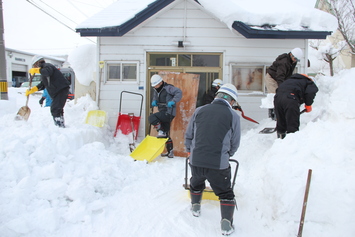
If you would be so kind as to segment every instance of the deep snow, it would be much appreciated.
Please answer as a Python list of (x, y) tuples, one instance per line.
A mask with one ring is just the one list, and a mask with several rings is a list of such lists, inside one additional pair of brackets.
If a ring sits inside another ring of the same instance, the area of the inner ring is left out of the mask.
[[(53, 237), (155, 236), (220, 236), (220, 211), (218, 201), (204, 200), (200, 218), (193, 217), (189, 211), (190, 203), (187, 193), (182, 186), (184, 182), (184, 158), (178, 157), (171, 159), (159, 157), (152, 163), (133, 161), (129, 155), (128, 138), (122, 135), (113, 139), (113, 128), (106, 126), (101, 129), (84, 123), (88, 111), (98, 108), (89, 97), (80, 98), (75, 105), (73, 101), (66, 104), (65, 117), (67, 128), (63, 129), (54, 126), (49, 109), (40, 107), (38, 103), (41, 94), (31, 95), (29, 106), (32, 112), (28, 121), (13, 121), (18, 109), (25, 104), (24, 88), (9, 88), (9, 101), (0, 100), (0, 236), (11, 237), (34, 237), (49, 236)], [(240, 162), (235, 191), (239, 209), (234, 215), (236, 232), (231, 236), (248, 237), (297, 236), (308, 169), (313, 170), (303, 236), (350, 237), (355, 236), (355, 198), (354, 182), (355, 178), (355, 122), (355, 98), (352, 94), (355, 87), (355, 69), (342, 71), (338, 76), (317, 78), (319, 90), (311, 113), (301, 115), (300, 132), (288, 135), (284, 140), (276, 139), (276, 134), (266, 135), (258, 133), (263, 127), (273, 125), (272, 121), (266, 119), (252, 129), (243, 131), (241, 145), (234, 158)]]

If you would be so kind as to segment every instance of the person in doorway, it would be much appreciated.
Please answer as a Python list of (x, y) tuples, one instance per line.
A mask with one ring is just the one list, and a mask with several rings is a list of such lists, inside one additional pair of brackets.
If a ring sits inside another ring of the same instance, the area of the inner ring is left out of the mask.
[(231, 108), (237, 101), (237, 90), (235, 86), (227, 83), (222, 86), (217, 92), (216, 96), (212, 103), (197, 108), (190, 120), (185, 135), (185, 146), (188, 153), (192, 176), (190, 182), (191, 209), (193, 216), (199, 217), (200, 212), (202, 193), (205, 188), (205, 180), (208, 180), (215, 194), (219, 197), (221, 212), (221, 226), (222, 234), (227, 235), (231, 234), (234, 230), (233, 223), (233, 215), (236, 204), (235, 197), (231, 184), (231, 168), (228, 160), (233, 156), (239, 147), (241, 135), (240, 120), (240, 116)]
[(47, 89), (44, 89), (42, 95), (41, 100), (40, 98), (39, 103), (41, 106), (42, 107), (45, 100), (45, 107), (47, 107), (51, 106), (52, 100), (48, 93)]
[(64, 107), (68, 96), (69, 88), (69, 82), (57, 68), (53, 65), (49, 63), (46, 63), (43, 57), (38, 55), (35, 55), (32, 60), (32, 67), (34, 73), (41, 73), (41, 82), (37, 85), (26, 91), (26, 96), (33, 93), (37, 91), (43, 90), (46, 88), (49, 94), (52, 99), (51, 108), (51, 112), (55, 125), (63, 128), (65, 127), (64, 120)]
[(211, 87), (211, 89), (206, 92), (204, 99), (204, 104), (209, 104), (214, 100), (216, 93), (221, 86), (223, 85), (223, 81), (220, 79), (216, 79), (212, 82)]
[(180, 101), (182, 97), (182, 90), (174, 86), (163, 81), (162, 77), (157, 74), (151, 77), (151, 86), (153, 87), (154, 91), (152, 102), (152, 107), (158, 107), (158, 112), (151, 114), (148, 118), (149, 123), (158, 131), (157, 138), (168, 138), (166, 143), (166, 147), (167, 153), (163, 153), (162, 156), (166, 156), (169, 158), (174, 158), (173, 146), (173, 142), (170, 136), (170, 126), (172, 121), (176, 115), (176, 103)]
[[(267, 93), (271, 93), (275, 94), (278, 87), (281, 84), (289, 77), (292, 75), (295, 68), (297, 64), (303, 56), (303, 51), (299, 48), (294, 48), (288, 53), (284, 53), (278, 56), (271, 66), (267, 69), (267, 73), (265, 79), (265, 84), (267, 91)], [(270, 108), (269, 111), (269, 117), (276, 121), (274, 109)]]
[(276, 94), (274, 98), (274, 103), (275, 113), (277, 118), (276, 129), (277, 133), (277, 137), (283, 139), (286, 135), (286, 133), (293, 133), (299, 130), (300, 109), (300, 105), (304, 103), (305, 105), (305, 112), (312, 112), (312, 107), (313, 101), (318, 91), (318, 88), (311, 78), (304, 74), (299, 74), (295, 73), (280, 85), (276, 91)]

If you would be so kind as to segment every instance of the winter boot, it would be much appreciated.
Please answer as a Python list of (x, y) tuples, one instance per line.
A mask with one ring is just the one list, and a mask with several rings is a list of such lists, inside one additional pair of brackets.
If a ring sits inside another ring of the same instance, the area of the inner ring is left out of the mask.
[(222, 199), (220, 200), (221, 214), (221, 227), (222, 235), (229, 235), (234, 232), (233, 221), (233, 217), (234, 211), (236, 204), (235, 199), (230, 200), (228, 199)]
[(161, 154), (161, 156), (170, 158), (174, 158), (173, 145), (172, 138), (171, 140), (170, 136), (165, 145), (166, 147), (167, 153), (165, 153)]
[(286, 137), (286, 133), (281, 133), (277, 132), (277, 138), (284, 139)]
[(270, 118), (275, 121), (276, 121), (276, 116), (273, 108), (271, 109), (269, 109), (268, 112), (269, 118)]
[(193, 216), (198, 217), (200, 216), (201, 201), (202, 197), (202, 192), (200, 191), (191, 191), (190, 189), (191, 202), (192, 206), (191, 207), (191, 211)]
[(64, 121), (64, 117), (62, 116), (58, 117), (53, 117), (54, 120), (54, 124), (59, 127), (65, 128)]
[(175, 151), (171, 150), (170, 151), (166, 153), (162, 153), (161, 156), (163, 157), (174, 158), (174, 152)]
[(167, 137), (166, 132), (165, 132), (162, 130), (158, 130), (158, 133), (157, 138), (166, 138)]

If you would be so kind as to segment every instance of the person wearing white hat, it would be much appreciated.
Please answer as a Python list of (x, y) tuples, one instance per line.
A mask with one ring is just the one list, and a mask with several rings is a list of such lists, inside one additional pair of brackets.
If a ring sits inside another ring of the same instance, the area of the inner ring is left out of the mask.
[(208, 90), (204, 96), (204, 104), (210, 104), (214, 99), (218, 90), (223, 85), (223, 81), (220, 79), (216, 79), (212, 82), (210, 90)]
[[(294, 48), (288, 53), (284, 53), (278, 56), (271, 66), (267, 69), (267, 73), (265, 77), (265, 84), (267, 91), (267, 93), (271, 93), (275, 94), (277, 89), (280, 84), (293, 74), (293, 72), (297, 64), (303, 56), (303, 51), (299, 48)], [(269, 117), (276, 121), (273, 107), (269, 111)]]
[(233, 222), (233, 216), (236, 205), (234, 192), (231, 186), (231, 168), (228, 160), (233, 156), (239, 147), (241, 137), (240, 116), (233, 110), (232, 106), (237, 102), (238, 96), (237, 90), (234, 85), (227, 83), (222, 86), (218, 91), (212, 103), (197, 108), (191, 118), (188, 125), (185, 135), (185, 146), (188, 153), (191, 170), (190, 189), (192, 215), (198, 217), (200, 213), (202, 193), (205, 188), (205, 180), (208, 180), (215, 194), (219, 197), (221, 213), (221, 230), (223, 235), (229, 235), (234, 231)]
[(168, 138), (166, 145), (167, 153), (163, 153), (162, 156), (166, 156), (169, 158), (174, 158), (173, 146), (173, 142), (170, 136), (170, 126), (172, 121), (176, 115), (176, 103), (180, 101), (182, 97), (182, 90), (174, 86), (163, 81), (163, 79), (160, 75), (156, 74), (151, 77), (151, 85), (154, 91), (152, 102), (152, 107), (158, 107), (158, 112), (151, 114), (148, 118), (149, 123), (154, 126), (158, 133), (157, 138)]
[(47, 89), (48, 93), (52, 99), (52, 102), (50, 106), (51, 114), (52, 114), (55, 125), (63, 128), (65, 127), (64, 120), (64, 107), (68, 96), (69, 88), (70, 83), (56, 67), (50, 63), (46, 63), (44, 57), (39, 55), (35, 55), (32, 59), (32, 67), (31, 71), (41, 74), (41, 82), (36, 86), (34, 86), (30, 89), (26, 90), (26, 96), (35, 92)]

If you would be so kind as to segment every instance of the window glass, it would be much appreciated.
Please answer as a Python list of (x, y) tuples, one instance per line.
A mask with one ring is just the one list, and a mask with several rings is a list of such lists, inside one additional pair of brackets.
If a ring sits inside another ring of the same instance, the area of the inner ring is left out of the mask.
[(190, 68), (191, 64), (191, 55), (189, 54), (181, 54), (179, 55), (178, 56), (178, 62), (179, 66), (189, 66)]
[(150, 54), (150, 66), (176, 66), (177, 55), (175, 54)]
[(193, 66), (204, 67), (219, 67), (220, 61), (220, 56), (218, 55), (193, 55)]
[(137, 65), (133, 63), (124, 63), (123, 66), (123, 73), (122, 80), (125, 81), (135, 81), (137, 78)]
[(120, 64), (118, 65), (109, 65), (108, 68), (108, 80), (120, 80), (121, 76), (120, 78)]
[(262, 91), (263, 68), (264, 67), (258, 66), (254, 67), (232, 66), (232, 82), (236, 87), (239, 90), (247, 90), (258, 91)]

